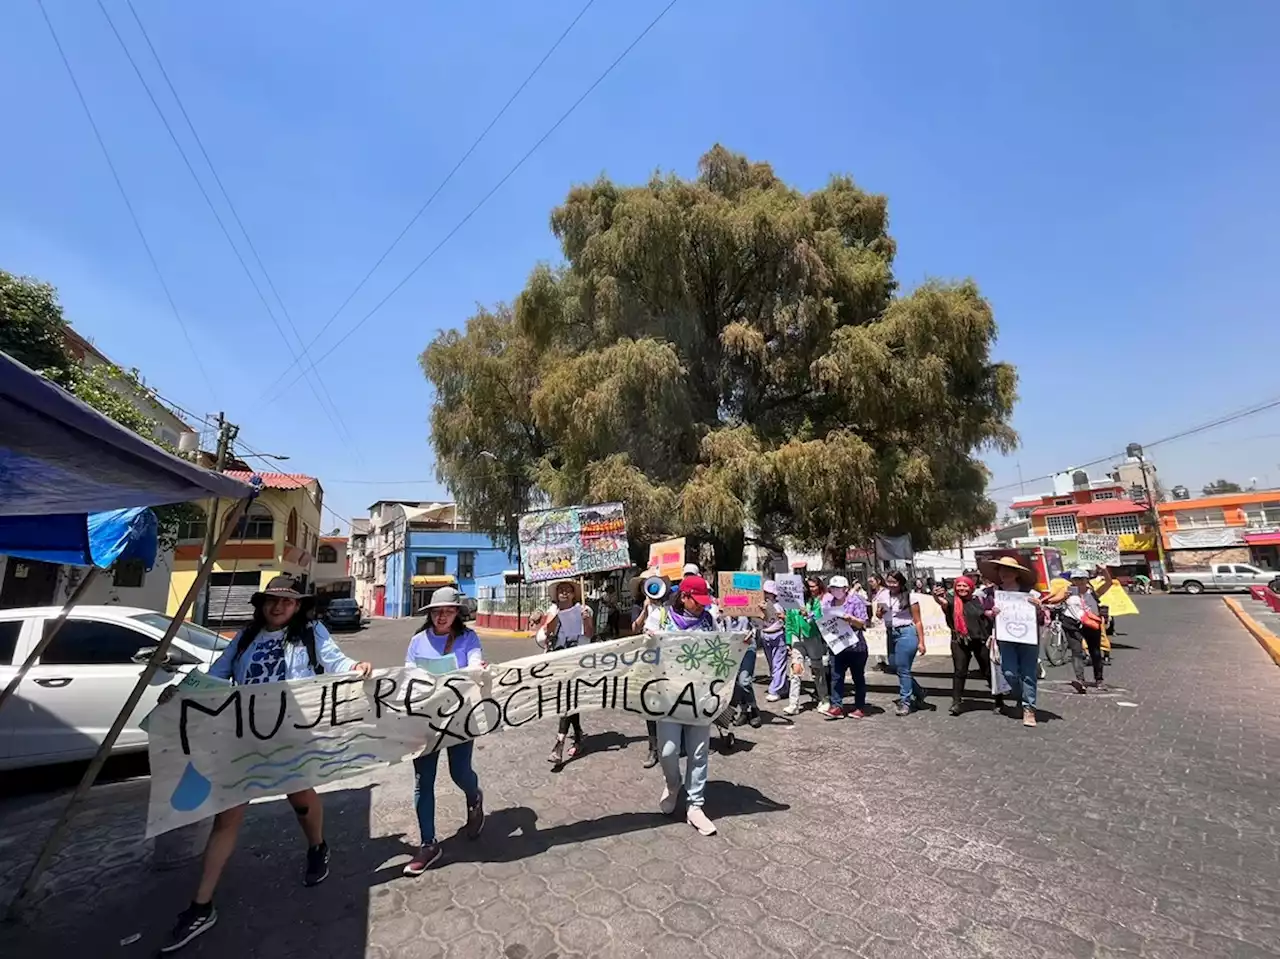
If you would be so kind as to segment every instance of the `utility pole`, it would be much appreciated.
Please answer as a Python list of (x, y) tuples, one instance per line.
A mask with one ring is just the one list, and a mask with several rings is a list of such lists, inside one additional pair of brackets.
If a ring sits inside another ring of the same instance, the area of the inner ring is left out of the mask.
[[(224, 471), (230, 447), (238, 434), (239, 427), (226, 421), (223, 412), (219, 412), (217, 417), (218, 429), (218, 440), (214, 470), (220, 473)], [(202, 551), (200, 569), (206, 563), (215, 546), (217, 531), (217, 519), (220, 506), (220, 498), (214, 498), (207, 516), (206, 532)], [(209, 619), (210, 575), (204, 583), (200, 613), (198, 620), (201, 625), (207, 626)]]
[(1139, 462), (1142, 475), (1144, 489), (1156, 542), (1157, 553), (1161, 567), (1161, 574), (1160, 581), (1162, 586), (1169, 571), (1166, 554), (1164, 550), (1162, 533), (1158, 514), (1157, 505), (1151, 491), (1143, 447), (1136, 443), (1132, 443), (1127, 446), (1126, 455), (1137, 458)]

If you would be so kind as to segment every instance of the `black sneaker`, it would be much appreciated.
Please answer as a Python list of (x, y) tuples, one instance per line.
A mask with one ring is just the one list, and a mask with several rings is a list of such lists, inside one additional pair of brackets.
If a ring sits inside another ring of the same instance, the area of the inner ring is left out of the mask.
[(646, 757), (642, 765), (644, 769), (649, 769), (657, 765), (659, 761), (659, 758), (657, 752), (651, 748), (648, 752)]
[(167, 942), (159, 948), (159, 953), (164, 954), (176, 951), (214, 926), (218, 918), (216, 909), (212, 902), (203, 905), (194, 903), (180, 914)]
[(465, 828), (465, 834), (468, 840), (478, 839), (484, 826), (486, 816), (483, 806), (483, 792), (480, 791), (475, 804), (467, 806), (467, 818)]
[(419, 850), (403, 870), (403, 875), (410, 877), (416, 877), (421, 875), (434, 864), (441, 857), (443, 850), (439, 843), (433, 842), (420, 846)]
[(762, 718), (758, 709), (753, 709), (749, 717), (748, 722), (749, 726), (754, 729), (759, 729), (762, 725)]
[(327, 843), (323, 842), (316, 846), (309, 847), (306, 856), (306, 869), (304, 879), (304, 886), (311, 887), (318, 885), (326, 879), (329, 873), (329, 850)]

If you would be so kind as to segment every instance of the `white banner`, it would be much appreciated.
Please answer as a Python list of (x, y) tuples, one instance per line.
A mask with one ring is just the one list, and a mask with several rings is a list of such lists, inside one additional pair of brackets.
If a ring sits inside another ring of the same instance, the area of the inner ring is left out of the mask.
[(1115, 566), (1120, 565), (1119, 536), (1110, 534), (1080, 533), (1077, 537), (1078, 559), (1081, 565), (1090, 568), (1100, 565)]
[(709, 725), (730, 700), (733, 678), (750, 643), (750, 633), (688, 632), (640, 636), (537, 655), (509, 662), (438, 675), (407, 667), (379, 670), (366, 680), (355, 674), (329, 675), (292, 682), (249, 685), (216, 690), (182, 690), (148, 717), (151, 784), (147, 834), (148, 838), (260, 797), (299, 791), (470, 740), (503, 727), (584, 711), (613, 710), (652, 720), (667, 719), (687, 725)]
[[(950, 655), (951, 630), (947, 625), (943, 611), (935, 599), (929, 594), (912, 592), (911, 601), (919, 607), (925, 634), (926, 655)], [(870, 657), (885, 656), (887, 652), (887, 635), (883, 621), (878, 620), (864, 632)]]
[(1030, 594), (1023, 592), (996, 590), (994, 597), (994, 604), (997, 610), (996, 623), (996, 637), (998, 641), (1037, 645), (1039, 641), (1038, 631), (1039, 609), (1030, 603)]

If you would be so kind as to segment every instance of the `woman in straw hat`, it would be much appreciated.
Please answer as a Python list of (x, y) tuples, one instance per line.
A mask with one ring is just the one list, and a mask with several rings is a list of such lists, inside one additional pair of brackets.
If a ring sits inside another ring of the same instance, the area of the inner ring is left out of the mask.
[[(577, 582), (573, 580), (562, 580), (553, 585), (555, 601), (546, 611), (542, 627), (548, 636), (555, 635), (554, 649), (566, 649), (590, 642), (594, 633), (592, 614), (589, 606), (583, 603)], [(560, 717), (556, 741), (547, 760), (558, 770), (565, 761), (565, 742), (571, 728), (574, 734), (568, 749), (567, 758), (571, 760), (580, 753), (583, 736), (579, 714), (575, 713)]]
[[(1029, 727), (1037, 726), (1036, 711), (1039, 648), (1038, 628), (1030, 642), (1016, 640), (1002, 634), (997, 617), (995, 633), (1002, 671), (1013, 693), (1019, 696), (1023, 712), (1023, 725)], [(984, 575), (994, 582), (996, 591), (1029, 593), (1029, 602), (1037, 608), (1037, 623), (1039, 622), (1040, 594), (1033, 588), (1036, 581), (1035, 573), (1008, 555), (997, 559), (985, 561), (981, 566)], [(998, 601), (992, 608), (998, 618), (999, 608)]]
[[(250, 598), (254, 611), (252, 621), (237, 634), (209, 669), (209, 675), (240, 686), (312, 678), (318, 675), (357, 672), (367, 678), (373, 669), (369, 662), (357, 662), (344, 654), (323, 625), (310, 619), (308, 612), (314, 597), (301, 593), (292, 577), (280, 574)], [(233, 852), (248, 803), (216, 813), (204, 854), (201, 877), (193, 902), (181, 915), (160, 953), (174, 952), (210, 929), (218, 921), (213, 896), (222, 873)], [(286, 795), (308, 843), (303, 884), (309, 887), (322, 883), (329, 873), (330, 852), (324, 837), (322, 804), (313, 787)], [(177, 691), (173, 685), (161, 693), (160, 702), (167, 702)]]

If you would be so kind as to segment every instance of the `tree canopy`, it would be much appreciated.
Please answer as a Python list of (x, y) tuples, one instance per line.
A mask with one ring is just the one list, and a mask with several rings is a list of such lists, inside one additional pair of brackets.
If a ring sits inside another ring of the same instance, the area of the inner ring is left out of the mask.
[(989, 305), (973, 282), (931, 282), (900, 296), (892, 268), (896, 245), (888, 230), (888, 202), (839, 175), (809, 194), (783, 184), (770, 167), (716, 146), (701, 159), (695, 180), (657, 174), (644, 186), (621, 186), (605, 178), (574, 188), (550, 217), (565, 260), (536, 266), (514, 304), (479, 309), (460, 330), (445, 330), (425, 349), (420, 362), (435, 391), (430, 421), (439, 474), (474, 524), (511, 537), (511, 515), (530, 505), (623, 500), (633, 539), (643, 542), (666, 535), (688, 535), (726, 546), (732, 555), (748, 529), (769, 543), (784, 535), (807, 547), (835, 549), (868, 542), (874, 532), (910, 532), (918, 546), (947, 545), (993, 521), (996, 507), (984, 496), (987, 473), (976, 454), (1017, 445), (1009, 420), (1016, 397), (1015, 369), (990, 357), (997, 328)]

